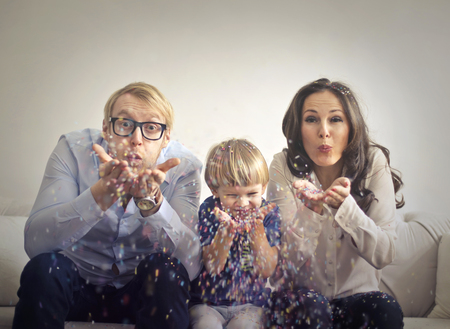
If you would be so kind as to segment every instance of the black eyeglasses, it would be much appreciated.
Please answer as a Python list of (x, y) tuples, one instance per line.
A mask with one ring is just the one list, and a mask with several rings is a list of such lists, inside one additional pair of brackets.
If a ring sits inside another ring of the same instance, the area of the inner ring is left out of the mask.
[(121, 137), (128, 137), (133, 134), (137, 127), (139, 127), (144, 138), (155, 141), (161, 138), (167, 126), (165, 124), (153, 122), (137, 122), (131, 119), (120, 118), (116, 117), (110, 117), (109, 120), (113, 126), (113, 132), (117, 135)]

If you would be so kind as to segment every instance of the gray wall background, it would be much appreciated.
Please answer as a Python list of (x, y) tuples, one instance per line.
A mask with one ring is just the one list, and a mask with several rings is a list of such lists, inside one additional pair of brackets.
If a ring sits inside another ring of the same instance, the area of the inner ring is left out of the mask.
[[(361, 98), (373, 139), (390, 149), (393, 166), (403, 173), (406, 204), (403, 211), (426, 210), (441, 213), (449, 212), (449, 115), (450, 1), (442, 0), (316, 1), (206, 0), (162, 1), (112, 0), (66, 0), (14, 1), (0, 0), (0, 148), (1, 160), (0, 195), (34, 201), (47, 160), (61, 134), (86, 127), (101, 128), (103, 105), (113, 91), (133, 81), (144, 81), (156, 86), (168, 97), (175, 109), (176, 119), (173, 138), (182, 142), (203, 161), (210, 146), (228, 137), (247, 138), (259, 146), (269, 165), (273, 156), (287, 144), (281, 132), (281, 120), (295, 92), (304, 84), (321, 77), (347, 82)], [(204, 184), (202, 198), (211, 195)]]

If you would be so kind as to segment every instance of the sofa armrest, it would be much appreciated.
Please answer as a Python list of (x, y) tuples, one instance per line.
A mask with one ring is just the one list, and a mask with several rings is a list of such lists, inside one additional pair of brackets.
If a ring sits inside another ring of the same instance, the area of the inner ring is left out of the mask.
[(396, 256), (393, 262), (382, 270), (382, 276), (379, 289), (391, 295), (398, 301), (402, 308), (405, 317), (424, 317), (431, 311), (434, 306), (435, 298), (438, 249), (441, 236), (446, 232), (450, 232), (450, 218), (447, 216), (425, 212), (412, 212), (404, 214), (404, 218), (399, 216), (396, 230), (398, 237), (396, 241)]
[(450, 318), (450, 232), (443, 234), (439, 246), (438, 257), (437, 280), (435, 301), (436, 305), (428, 317), (433, 318)]
[(20, 275), (25, 265), (29, 259), (24, 249), (24, 229), (27, 217), (9, 216), (0, 216), (0, 283), (0, 306), (15, 306), (18, 300), (17, 291), (19, 287)]

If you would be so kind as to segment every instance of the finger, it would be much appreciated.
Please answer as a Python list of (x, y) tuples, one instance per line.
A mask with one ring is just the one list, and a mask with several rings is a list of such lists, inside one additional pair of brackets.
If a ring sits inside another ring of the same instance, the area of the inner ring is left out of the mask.
[(334, 192), (331, 192), (327, 194), (328, 195), (324, 198), (324, 202), (332, 206), (340, 206), (344, 200), (344, 198), (340, 195)]
[(102, 177), (110, 175), (114, 168), (115, 170), (116, 166), (118, 166), (120, 162), (116, 160), (112, 160), (105, 163), (102, 163), (99, 167), (99, 171), (100, 177)]
[(347, 197), (350, 193), (349, 192), (351, 191), (347, 188), (345, 188), (341, 186), (337, 186), (332, 188), (331, 187), (331, 192), (333, 192), (339, 195), (343, 198)]
[(154, 188), (156, 188), (163, 183), (166, 176), (166, 173), (158, 169), (150, 170), (151, 169), (147, 169), (139, 173), (138, 178), (140, 180), (144, 179), (148, 184), (152, 184)]
[(349, 187), (351, 184), (350, 180), (346, 177), (339, 177), (339, 178), (335, 180), (335, 184), (336, 183), (339, 185), (337, 186), (341, 186), (345, 188)]
[(228, 216), (229, 211), (230, 213), (230, 209), (229, 207), (225, 207), (225, 206), (222, 201), (221, 203), (220, 201), (221, 207), (223, 209), (223, 213), (224, 211)]
[(181, 160), (178, 158), (172, 158), (157, 166), (156, 165), (156, 169), (166, 173), (171, 169), (176, 166), (180, 164)]
[(319, 195), (323, 193), (323, 190), (321, 189), (317, 189), (312, 183), (308, 182), (306, 182), (306, 183), (302, 185), (296, 184), (297, 186), (301, 186), (296, 189), (296, 196), (299, 197), (299, 195), (303, 195), (307, 197), (307, 198), (311, 198), (315, 195)]
[(274, 203), (270, 203), (265, 206), (260, 208), (259, 209), (260, 213), (264, 216), (263, 217), (267, 216), (268, 213), (273, 210), (276, 206), (276, 204)]
[[(141, 186), (142, 190), (148, 191), (146, 193), (151, 195), (155, 195), (159, 189), (160, 186), (164, 179), (160, 179), (158, 175), (152, 171), (151, 175), (144, 175), (143, 180), (142, 179), (143, 184)], [(163, 175), (162, 173), (163, 177), (165, 177), (164, 173)]]
[(149, 169), (148, 174), (148, 180), (152, 182), (152, 184), (160, 186), (158, 185), (161, 185), (163, 183), (166, 176), (166, 173), (160, 170), (156, 169), (151, 171)]
[(214, 215), (219, 219), (225, 217), (230, 217), (225, 212), (221, 210), (217, 207), (215, 207), (213, 211)]
[[(297, 189), (300, 190), (305, 190), (310, 191), (314, 193), (319, 193), (323, 191), (323, 190), (316, 188), (316, 186), (310, 182), (305, 180), (300, 180), (302, 181), (298, 181), (294, 182), (295, 185), (293, 186), (298, 186)], [(300, 183), (297, 183), (298, 182)]]
[(307, 191), (301, 191), (299, 199), (306, 199), (308, 200), (317, 202), (323, 200), (323, 199), (325, 196), (325, 192), (321, 191), (322, 192), (317, 191), (319, 190), (313, 191), (305, 190)]
[(131, 172), (129, 167), (125, 167), (121, 172), (118, 178), (118, 182), (122, 184), (123, 186), (123, 190), (127, 193), (129, 193), (130, 189), (134, 182), (134, 179), (135, 175)]
[(131, 193), (131, 190), (133, 186), (134, 181), (133, 176), (134, 175), (128, 175), (126, 180), (124, 184), (123, 185), (123, 190), (127, 193)]
[(112, 160), (114, 161), (111, 161), (106, 164), (107, 166), (110, 165), (112, 166), (112, 170), (109, 176), (113, 178), (118, 179), (124, 169), (125, 171), (128, 167), (126, 162), (119, 162), (116, 160)]
[(93, 144), (92, 148), (93, 150), (97, 155), (99, 159), (103, 164), (112, 160), (111, 156), (108, 155), (101, 145), (97, 144)]
[(268, 203), (265, 207), (262, 208), (268, 209), (270, 211), (273, 209), (277, 206), (274, 202), (272, 202)]
[(149, 180), (149, 176), (146, 174), (142, 174), (142, 173), (136, 178), (135, 183), (135, 187), (137, 191), (138, 195), (149, 195), (151, 191), (151, 183)]
[(304, 179), (300, 180), (294, 181), (293, 186), (295, 189), (300, 189), (304, 188), (308, 186), (308, 184), (309, 184), (313, 185), (310, 182)]

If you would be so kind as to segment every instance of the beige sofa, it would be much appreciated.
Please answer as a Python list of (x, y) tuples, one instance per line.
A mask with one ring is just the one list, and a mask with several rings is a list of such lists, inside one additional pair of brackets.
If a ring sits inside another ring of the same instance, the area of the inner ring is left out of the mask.
[[(403, 215), (399, 214), (397, 232), (399, 237), (397, 241), (397, 253), (395, 261), (384, 269), (380, 289), (394, 296), (402, 307), (405, 317), (405, 329), (450, 329), (450, 217), (426, 212), (414, 212)], [(0, 329), (7, 329), (11, 328), (14, 311), (14, 307), (18, 300), (16, 293), (19, 285), (20, 274), (29, 257), (24, 253), (23, 232), (25, 224), (31, 205), (0, 197)], [(79, 323), (71, 322), (66, 324), (65, 328), (90, 328), (94, 329), (105, 328), (111, 329), (118, 328), (132, 329), (133, 325), (89, 323)]]

